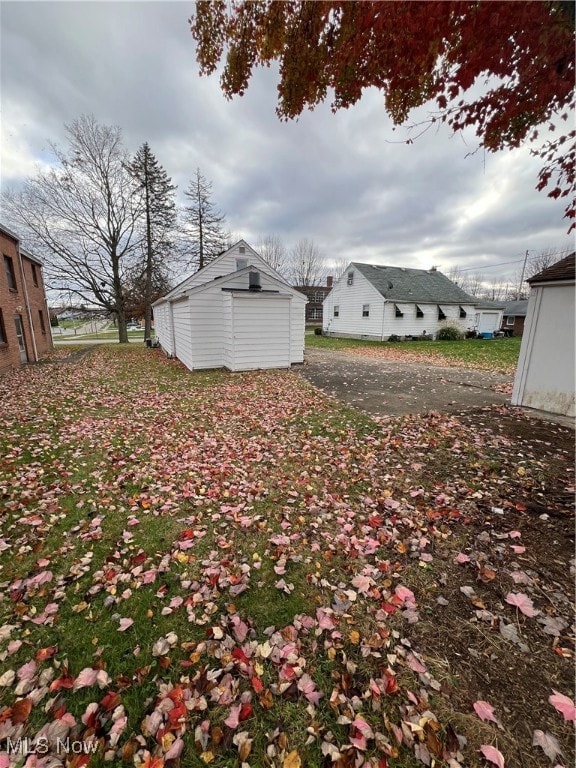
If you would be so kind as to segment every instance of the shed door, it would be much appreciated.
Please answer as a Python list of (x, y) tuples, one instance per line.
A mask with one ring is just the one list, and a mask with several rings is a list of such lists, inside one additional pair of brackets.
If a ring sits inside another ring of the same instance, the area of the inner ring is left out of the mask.
[(261, 294), (241, 295), (235, 294), (232, 309), (233, 361), (232, 370), (243, 370), (271, 368), (286, 368), (290, 366), (290, 297)]

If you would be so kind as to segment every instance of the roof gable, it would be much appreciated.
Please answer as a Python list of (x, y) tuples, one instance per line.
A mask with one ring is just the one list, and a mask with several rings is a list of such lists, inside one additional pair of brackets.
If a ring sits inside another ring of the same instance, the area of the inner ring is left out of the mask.
[(387, 266), (374, 265), (352, 262), (347, 271), (352, 267), (356, 268), (373, 286), (385, 299), (392, 301), (457, 304), (469, 304), (476, 305), (477, 300), (459, 287), (442, 273), (436, 270), (425, 270)]

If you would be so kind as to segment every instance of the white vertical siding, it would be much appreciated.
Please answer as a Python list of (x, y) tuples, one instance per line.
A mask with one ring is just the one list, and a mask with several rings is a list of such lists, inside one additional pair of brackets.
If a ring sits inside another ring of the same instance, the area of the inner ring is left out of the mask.
[(234, 359), (233, 326), (233, 301), (231, 293), (227, 292), (222, 294), (222, 310), (223, 324), (222, 347), (222, 352), (223, 366), (233, 371)]
[[(365, 337), (381, 339), (383, 332), (383, 316), (384, 298), (358, 270), (350, 268), (344, 274), (335, 284), (332, 290), (328, 295), (323, 304), (323, 332), (328, 335), (341, 335), (361, 338)], [(364, 304), (369, 304), (369, 317), (362, 317), (362, 308)], [(347, 285), (347, 274), (354, 271), (354, 281), (352, 285)], [(334, 317), (334, 306), (339, 306), (339, 317)]]
[(194, 369), (192, 336), (190, 320), (190, 307), (188, 297), (172, 303), (172, 307), (174, 328), (174, 344), (175, 348), (174, 355), (191, 370)]
[(170, 356), (174, 354), (173, 343), (172, 320), (172, 311), (169, 302), (163, 302), (154, 307), (154, 323), (155, 335), (165, 353)]
[(305, 309), (306, 303), (293, 298), (290, 304), (290, 362), (293, 364), (304, 362), (305, 333)]
[(193, 351), (194, 369), (218, 368), (224, 365), (224, 341), (223, 292), (217, 283), (205, 290), (190, 297), (189, 311), (190, 329)]
[(290, 364), (290, 296), (256, 293), (234, 293), (232, 300), (233, 360), (232, 370), (248, 370), (264, 368), (288, 368)]
[(575, 301), (573, 284), (564, 285), (532, 286), (512, 397), (512, 404), (524, 406), (572, 417), (576, 416), (575, 395), (575, 330), (574, 323)]

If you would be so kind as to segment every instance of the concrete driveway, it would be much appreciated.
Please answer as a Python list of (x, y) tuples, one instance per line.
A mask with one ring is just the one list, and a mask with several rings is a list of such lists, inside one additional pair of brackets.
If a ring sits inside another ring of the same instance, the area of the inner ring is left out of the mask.
[(305, 361), (298, 373), (320, 389), (346, 403), (378, 416), (397, 416), (409, 413), (425, 413), (429, 411), (453, 412), (495, 404), (509, 403), (513, 379), (513, 375), (458, 368), (438, 367), (420, 363), (394, 361), (364, 357), (350, 352), (306, 349)]

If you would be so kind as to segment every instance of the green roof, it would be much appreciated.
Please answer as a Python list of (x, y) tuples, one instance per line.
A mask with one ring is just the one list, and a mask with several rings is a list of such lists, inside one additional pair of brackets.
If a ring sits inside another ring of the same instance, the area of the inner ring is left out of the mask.
[(351, 266), (357, 269), (387, 300), (396, 301), (421, 303), (468, 304), (477, 305), (477, 299), (468, 294), (438, 270), (425, 270), (387, 266), (372, 265), (352, 262)]

